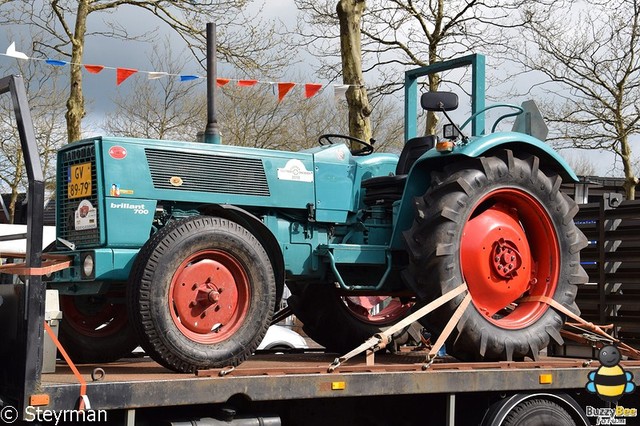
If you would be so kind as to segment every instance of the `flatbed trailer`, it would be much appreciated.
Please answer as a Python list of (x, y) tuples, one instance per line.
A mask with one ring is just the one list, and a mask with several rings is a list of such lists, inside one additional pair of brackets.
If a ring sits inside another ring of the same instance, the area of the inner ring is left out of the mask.
[[(363, 357), (355, 358), (330, 374), (326, 371), (336, 355), (320, 352), (258, 353), (235, 369), (199, 371), (195, 375), (174, 373), (145, 357), (126, 359), (116, 363), (77, 366), (86, 383), (86, 399), (97, 418), (113, 424), (138, 425), (168, 421), (174, 424), (225, 424), (344, 425), (356, 424), (379, 425), (501, 425), (516, 408), (547, 401), (558, 405), (571, 415), (575, 425), (605, 424), (595, 416), (587, 417), (598, 409), (616, 407), (585, 391), (589, 373), (599, 368), (599, 363), (589, 360), (545, 357), (538, 361), (466, 363), (443, 357), (423, 370), (426, 351), (410, 351), (397, 354), (382, 354), (377, 356), (375, 365), (367, 365)], [(67, 420), (72, 419), (80, 401), (81, 385), (68, 366), (59, 361), (55, 373), (42, 374), (36, 399), (47, 399), (48, 405), (25, 408), (31, 416), (39, 409), (67, 413)], [(634, 410), (640, 405), (633, 394), (620, 399), (617, 406)], [(640, 373), (640, 361), (624, 361), (619, 364), (637, 378)], [(613, 416), (630, 424), (636, 424), (637, 417)], [(215, 423), (214, 419), (223, 422), (225, 418), (237, 423)]]
[[(276, 354), (258, 353), (237, 368), (206, 371), (189, 374), (171, 372), (147, 358), (133, 358), (114, 363), (79, 366), (77, 374), (60, 360), (54, 373), (42, 373), (43, 353), (47, 334), (45, 322), (45, 284), (41, 277), (69, 262), (61, 258), (48, 258), (42, 252), (42, 212), (44, 189), (25, 92), (19, 77), (12, 76), (0, 80), (0, 93), (11, 92), (29, 177), (27, 234), (27, 244), (24, 267), (2, 267), (0, 272), (20, 274), (22, 278), (0, 286), (0, 420), (7, 424), (24, 421), (39, 424), (76, 424), (80, 420), (109, 424), (144, 425), (168, 422), (172, 424), (285, 425), (347, 424), (386, 425), (536, 425), (548, 420), (560, 425), (637, 424), (638, 401), (634, 393), (620, 394), (617, 402), (606, 402), (586, 388), (600, 364), (587, 360), (548, 358), (530, 362), (461, 363), (447, 357), (437, 358), (433, 364), (426, 364), (426, 352), (408, 350), (395, 354), (377, 354), (374, 365), (362, 356), (350, 359), (331, 372), (327, 372), (337, 354), (318, 352)], [(638, 383), (640, 362), (622, 361), (619, 365)]]

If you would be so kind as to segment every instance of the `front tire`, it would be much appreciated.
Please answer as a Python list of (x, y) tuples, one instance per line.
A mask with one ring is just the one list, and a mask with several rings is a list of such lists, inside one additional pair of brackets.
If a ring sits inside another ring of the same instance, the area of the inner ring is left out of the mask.
[(162, 229), (142, 248), (133, 266), (129, 284), (129, 311), (145, 351), (160, 364), (175, 371), (190, 372), (194, 370), (238, 365), (254, 352), (265, 335), (272, 317), (276, 291), (275, 278), (268, 255), (255, 237), (247, 230), (235, 222), (215, 217), (199, 216), (173, 222)]
[[(473, 300), (447, 341), (447, 352), (463, 360), (511, 360), (526, 357), (537, 359), (539, 351), (547, 346), (552, 338), (561, 343), (559, 331), (564, 321), (561, 315), (542, 302), (521, 302), (525, 296), (544, 296), (552, 298), (576, 313), (580, 312), (574, 302), (578, 285), (586, 282), (587, 276), (580, 264), (579, 251), (587, 245), (586, 239), (572, 221), (578, 209), (576, 204), (559, 190), (561, 179), (557, 174), (539, 169), (540, 158), (526, 154), (516, 158), (510, 150), (501, 150), (495, 155), (453, 163), (441, 173), (433, 173), (431, 186), (424, 196), (415, 200), (416, 215), (412, 228), (405, 233), (410, 259), (408, 282), (423, 300), (430, 301), (466, 282)], [(462, 299), (462, 294), (430, 315), (422, 323), (437, 333), (442, 330)]]

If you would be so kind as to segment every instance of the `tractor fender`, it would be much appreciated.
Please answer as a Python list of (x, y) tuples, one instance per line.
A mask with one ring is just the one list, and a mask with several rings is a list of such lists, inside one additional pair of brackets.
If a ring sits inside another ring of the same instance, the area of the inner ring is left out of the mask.
[(456, 147), (453, 152), (446, 154), (442, 154), (434, 150), (430, 150), (416, 162), (416, 164), (433, 161), (437, 158), (449, 157), (454, 158), (461, 155), (474, 158), (482, 155), (497, 148), (500, 149), (510, 149), (514, 152), (526, 152), (540, 157), (540, 164), (557, 171), (565, 181), (570, 180), (578, 183), (578, 178), (571, 168), (561, 156), (550, 146), (544, 142), (532, 136), (526, 134), (515, 132), (497, 132), (490, 134), (475, 138), (465, 145)]
[(511, 149), (514, 153), (525, 152), (537, 156), (540, 160), (540, 167), (556, 171), (564, 180), (578, 182), (578, 178), (563, 158), (545, 142), (526, 134), (515, 132), (498, 132), (471, 139), (466, 145), (459, 145), (451, 153), (441, 153), (433, 149), (429, 150), (418, 159), (410, 171), (407, 180), (403, 196), (400, 202), (396, 224), (391, 241), (391, 248), (400, 250), (404, 248), (402, 233), (410, 227), (414, 216), (413, 201), (414, 197), (424, 194), (429, 186), (431, 178), (430, 171), (441, 170), (448, 164), (465, 159), (478, 157), (488, 154), (497, 149)]
[(276, 301), (274, 309), (276, 312), (279, 308), (284, 289), (285, 277), (284, 259), (278, 241), (266, 225), (257, 217), (251, 213), (239, 207), (227, 204), (221, 205), (212, 205), (200, 206), (198, 209), (201, 214), (220, 217), (226, 219), (236, 222), (248, 230), (260, 241), (268, 255), (275, 275), (276, 287)]

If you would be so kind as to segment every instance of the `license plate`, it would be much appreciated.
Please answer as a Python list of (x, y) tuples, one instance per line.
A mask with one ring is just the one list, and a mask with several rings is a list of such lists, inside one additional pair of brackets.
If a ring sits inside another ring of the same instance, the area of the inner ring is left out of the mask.
[(89, 162), (71, 166), (68, 187), (68, 199), (86, 197), (92, 195), (91, 163)]

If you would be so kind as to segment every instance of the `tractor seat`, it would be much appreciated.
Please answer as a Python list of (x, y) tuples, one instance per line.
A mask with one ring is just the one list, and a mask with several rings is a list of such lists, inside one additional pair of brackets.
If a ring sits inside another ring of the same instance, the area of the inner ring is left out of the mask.
[(376, 205), (382, 205), (389, 206), (402, 197), (407, 176), (409, 171), (418, 158), (420, 158), (425, 152), (434, 147), (437, 141), (437, 136), (433, 135), (419, 137), (413, 138), (407, 141), (400, 155), (395, 175), (374, 177), (362, 181), (360, 186), (366, 190), (364, 200), (365, 205), (369, 206)]

